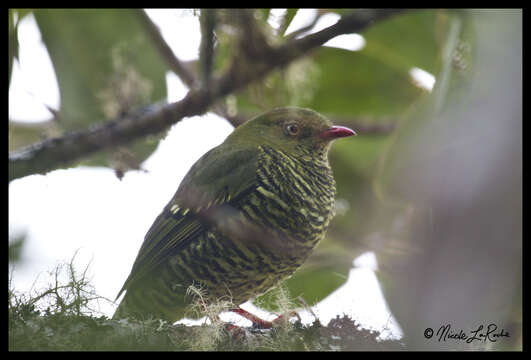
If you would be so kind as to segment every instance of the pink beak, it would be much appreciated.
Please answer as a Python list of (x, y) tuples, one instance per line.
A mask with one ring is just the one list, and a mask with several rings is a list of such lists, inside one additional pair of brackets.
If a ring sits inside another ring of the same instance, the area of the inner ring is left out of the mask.
[(332, 127), (326, 130), (319, 134), (320, 139), (333, 139), (355, 135), (357, 135), (356, 132), (351, 129), (347, 127), (339, 126), (332, 126)]

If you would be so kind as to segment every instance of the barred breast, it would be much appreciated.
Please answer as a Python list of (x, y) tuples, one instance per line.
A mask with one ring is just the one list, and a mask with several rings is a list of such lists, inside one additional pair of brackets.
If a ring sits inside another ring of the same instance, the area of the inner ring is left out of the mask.
[(264, 145), (259, 147), (260, 152), (256, 175), (256, 184), (246, 195), (231, 202), (233, 212), (226, 218), (241, 229), (250, 224), (255, 231), (242, 236), (230, 236), (220, 227), (215, 225), (200, 233), (197, 238), (167, 260), (158, 270), (158, 276), (142, 287), (142, 292), (127, 291), (125, 299), (129, 308), (149, 309), (153, 315), (176, 320), (184, 315), (183, 310), (187, 302), (185, 291), (191, 284), (202, 289), (209, 300), (222, 299), (229, 300), (238, 305), (267, 291), (294, 273), (308, 257), (324, 235), (334, 212), (335, 183), (325, 154), (320, 154), (319, 158), (306, 157), (296, 158)]
[(279, 281), (288, 277), (307, 259), (313, 249), (324, 236), (333, 214), (335, 186), (331, 171), (326, 159), (312, 159), (306, 162), (289, 156), (268, 146), (261, 146), (257, 169), (255, 189), (235, 204), (240, 222), (237, 226), (245, 227), (247, 223), (259, 226), (260, 233), (253, 233), (245, 238), (237, 238), (226, 236), (215, 228), (205, 234), (199, 242), (195, 242), (184, 252), (170, 261), (172, 272), (175, 278), (184, 275), (185, 284), (195, 281), (204, 284), (210, 296), (230, 298), (236, 305), (265, 292), (276, 285)]

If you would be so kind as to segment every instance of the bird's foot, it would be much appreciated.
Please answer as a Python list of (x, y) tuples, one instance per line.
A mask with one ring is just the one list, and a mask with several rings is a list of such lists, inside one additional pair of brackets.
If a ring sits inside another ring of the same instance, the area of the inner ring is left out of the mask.
[(275, 326), (279, 326), (287, 322), (291, 319), (291, 318), (296, 317), (300, 323), (301, 319), (298, 313), (294, 311), (289, 311), (289, 312), (279, 315), (277, 318), (272, 321), (272, 325)]
[(278, 326), (282, 324), (286, 321), (293, 317), (297, 317), (300, 321), (300, 316), (295, 311), (291, 311), (287, 313), (281, 315), (272, 321), (263, 320), (255, 315), (250, 313), (244, 309), (237, 307), (239, 308), (231, 309), (230, 311), (234, 312), (245, 318), (249, 320), (253, 323), (253, 327), (261, 329), (269, 329), (275, 326)]
[(245, 330), (240, 327), (236, 325), (231, 324), (227, 324), (226, 326), (225, 324), (225, 330), (233, 339), (237, 340), (241, 340), (245, 338), (246, 334)]

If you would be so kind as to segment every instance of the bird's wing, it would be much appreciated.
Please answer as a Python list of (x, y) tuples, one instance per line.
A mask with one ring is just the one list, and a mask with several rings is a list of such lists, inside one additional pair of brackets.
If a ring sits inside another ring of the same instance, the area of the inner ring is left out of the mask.
[(237, 150), (227, 149), (221, 146), (211, 150), (195, 163), (183, 180), (172, 200), (167, 204), (162, 213), (158, 216), (146, 235), (129, 276), (118, 294), (117, 298), (136, 280), (141, 278), (167, 259), (168, 257), (177, 253), (189, 242), (196, 238), (210, 226), (201, 215), (201, 212), (219, 206), (234, 206), (241, 197), (255, 188), (257, 153), (255, 149)]

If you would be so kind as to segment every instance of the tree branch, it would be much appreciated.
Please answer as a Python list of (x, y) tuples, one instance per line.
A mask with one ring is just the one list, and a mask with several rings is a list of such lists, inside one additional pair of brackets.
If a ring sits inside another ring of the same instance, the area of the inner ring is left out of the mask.
[(268, 48), (262, 59), (249, 63), (250, 67), (243, 70), (236, 60), (222, 77), (213, 80), (209, 88), (198, 89), (192, 88), (183, 100), (178, 102), (162, 106), (148, 113), (134, 114), (81, 131), (68, 134), (62, 137), (49, 139), (9, 153), (9, 181), (21, 177), (36, 173), (44, 173), (65, 166), (87, 155), (103, 149), (126, 144), (147, 135), (159, 133), (186, 117), (202, 114), (219, 99), (263, 77), (274, 69), (284, 66), (340, 34), (358, 32), (376, 22), (385, 19), (399, 11), (379, 9), (376, 10), (361, 10), (346, 16), (330, 27), (302, 38), (289, 41), (281, 46)]
[(200, 19), (201, 31), (200, 58), (200, 81), (202, 87), (208, 87), (210, 84), (212, 72), (214, 53), (214, 32), (216, 24), (216, 9), (201, 9)]
[[(197, 83), (195, 76), (188, 68), (187, 62), (183, 62), (178, 59), (170, 48), (160, 32), (156, 24), (152, 21), (144, 10), (138, 10), (140, 19), (146, 30), (151, 37), (159, 53), (166, 61), (173, 72), (180, 78), (182, 82), (190, 88), (194, 87)], [(200, 67), (202, 67), (203, 77), (208, 77), (208, 84), (211, 79), (211, 70), (213, 59), (213, 35), (206, 44), (203, 35), (205, 30), (208, 31), (209, 26), (213, 32), (213, 29), (215, 21), (214, 14), (210, 14), (211, 16), (209, 25), (206, 30), (202, 28), (202, 33), (200, 61)], [(225, 104), (221, 103), (216, 106), (213, 111), (226, 119), (236, 128), (240, 123), (235, 121), (228, 113)]]
[(242, 88), (241, 87), (262, 77), (273, 69), (282, 67), (293, 61), (330, 40), (338, 35), (361, 31), (372, 24), (387, 18), (392, 15), (402, 12), (404, 10), (388, 9), (370, 9), (366, 10), (359, 10), (354, 13), (344, 16), (335, 24), (318, 32), (310, 34), (300, 39), (293, 39), (277, 47), (270, 47), (268, 51), (263, 53), (261, 58), (256, 60), (252, 69), (242, 69), (239, 63), (234, 63), (227, 73), (218, 82), (215, 92), (221, 96), (225, 96), (236, 89)]
[(254, 17), (254, 12), (249, 9), (237, 9), (231, 10), (230, 14), (235, 24), (237, 24), (240, 31), (239, 47), (247, 59), (251, 60), (255, 60), (259, 59), (270, 51), (270, 47), (264, 34), (261, 27), (257, 23)]
[(152, 39), (154, 44), (162, 56), (167, 62), (170, 67), (190, 89), (195, 85), (195, 77), (175, 55), (172, 50), (162, 36), (157, 25), (150, 19), (145, 10), (138, 10), (139, 17), (147, 32)]

